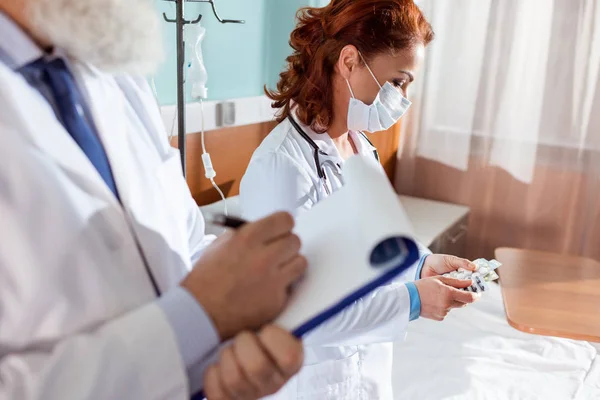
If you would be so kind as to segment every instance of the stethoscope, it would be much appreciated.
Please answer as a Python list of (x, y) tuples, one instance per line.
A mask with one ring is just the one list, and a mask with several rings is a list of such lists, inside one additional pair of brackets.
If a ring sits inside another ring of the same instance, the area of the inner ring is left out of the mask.
[[(318, 145), (312, 140), (300, 126), (290, 114), (288, 119), (294, 128), (307, 143), (312, 147), (314, 160), (318, 176), (328, 196), (332, 194), (327, 183), (328, 181), (326, 170), (327, 169), (333, 173), (338, 178), (340, 182), (344, 183), (340, 166), (331, 160), (326, 160), (321, 163), (320, 160), (320, 156), (329, 157), (327, 153), (320, 149)], [(378, 163), (380, 162), (380, 156), (375, 148), (373, 152), (375, 158)], [(368, 143), (373, 147), (374, 147), (372, 143), (363, 132), (359, 132)]]

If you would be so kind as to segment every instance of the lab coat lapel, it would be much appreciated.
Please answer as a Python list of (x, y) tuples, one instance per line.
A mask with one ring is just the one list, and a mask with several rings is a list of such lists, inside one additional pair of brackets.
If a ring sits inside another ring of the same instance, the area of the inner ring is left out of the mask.
[[(178, 263), (186, 264), (190, 262), (187, 246), (186, 213), (184, 193), (176, 182), (170, 182), (175, 173), (182, 175), (178, 156), (164, 161), (152, 146), (146, 148), (146, 140), (138, 140), (150, 135), (140, 130), (148, 130), (138, 118), (142, 115), (143, 110), (134, 111), (136, 107), (126, 94), (126, 89), (119, 85), (118, 79), (100, 72), (92, 67), (79, 65), (73, 70), (80, 81), (96, 124), (97, 131), (108, 157), (124, 211), (147, 263), (160, 288), (178, 282), (181, 276), (169, 274), (163, 265)], [(172, 251), (159, 251), (166, 248)], [(173, 150), (170, 154), (179, 154)]]
[(0, 64), (0, 85), (3, 89), (0, 93), (0, 120), (9, 121), (11, 126), (20, 126), (18, 134), (26, 138), (44, 154), (50, 157), (73, 177), (77, 177), (78, 184), (90, 192), (111, 202), (117, 203), (116, 199), (89, 160), (59, 121), (51, 107), (42, 96), (33, 88), (18, 74)]
[[(97, 74), (89, 66), (78, 64), (73, 67), (73, 72), (77, 79), (83, 93), (86, 98), (98, 134), (108, 158), (119, 195), (122, 203), (125, 204), (129, 202), (130, 196), (128, 181), (129, 170), (136, 167), (129, 164), (131, 154), (127, 137), (128, 122), (126, 112), (126, 99), (114, 79), (99, 79)], [(93, 79), (89, 76), (93, 74)]]

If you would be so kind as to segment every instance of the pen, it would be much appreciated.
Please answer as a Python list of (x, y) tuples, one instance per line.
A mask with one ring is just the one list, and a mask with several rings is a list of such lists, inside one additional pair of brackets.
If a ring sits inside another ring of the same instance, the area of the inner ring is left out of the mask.
[(228, 228), (233, 229), (238, 229), (249, 222), (245, 220), (237, 217), (232, 217), (221, 214), (217, 214), (212, 216), (212, 220), (210, 222), (214, 225)]

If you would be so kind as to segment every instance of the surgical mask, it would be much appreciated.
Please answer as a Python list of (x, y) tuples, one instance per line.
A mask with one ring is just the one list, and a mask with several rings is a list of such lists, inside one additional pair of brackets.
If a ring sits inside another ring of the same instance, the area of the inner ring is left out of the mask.
[(382, 87), (363, 57), (363, 61), (372, 77), (380, 88), (379, 92), (372, 105), (367, 105), (355, 97), (350, 84), (346, 78), (346, 80), (351, 96), (348, 112), (348, 129), (354, 131), (367, 131), (372, 133), (386, 130), (393, 126), (406, 113), (412, 103), (402, 95), (403, 94), (387, 81)]

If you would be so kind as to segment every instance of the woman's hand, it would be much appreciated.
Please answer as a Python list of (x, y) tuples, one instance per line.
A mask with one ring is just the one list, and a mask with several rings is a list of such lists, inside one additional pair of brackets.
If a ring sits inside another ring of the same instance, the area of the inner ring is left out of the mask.
[(436, 276), (440, 276), (444, 274), (458, 270), (460, 268), (470, 271), (475, 271), (476, 266), (468, 260), (454, 256), (438, 254), (434, 254), (427, 257), (424, 264), (421, 274), (421, 278), (428, 278)]
[(479, 299), (481, 295), (460, 289), (467, 288), (472, 285), (472, 281), (439, 276), (435, 276), (419, 280), (415, 282), (419, 295), (421, 303), (421, 309), (420, 316), (429, 319), (439, 321), (443, 321), (452, 308), (461, 308)]

